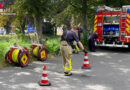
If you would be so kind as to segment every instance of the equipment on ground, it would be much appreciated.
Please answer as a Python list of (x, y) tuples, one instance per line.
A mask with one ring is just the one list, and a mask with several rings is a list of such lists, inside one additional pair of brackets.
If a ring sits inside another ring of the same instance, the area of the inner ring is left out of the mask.
[[(31, 55), (35, 56), (36, 57), (42, 61), (45, 61), (47, 58), (47, 50), (46, 45), (42, 44), (39, 44), (38, 36), (36, 32), (35, 35), (36, 36), (34, 40), (32, 40), (32, 44), (33, 43), (31, 47)], [(32, 38), (31, 37), (31, 39), (32, 39)], [(38, 40), (35, 40), (36, 39)], [(34, 43), (34, 41), (35, 41), (35, 42)]]
[(83, 64), (81, 68), (84, 69), (91, 69), (88, 58), (87, 52), (85, 52), (84, 55), (84, 59)]
[[(24, 67), (28, 65), (29, 63), (29, 50), (25, 47), (21, 47), (17, 45), (19, 44), (15, 43), (14, 46), (10, 46), (10, 50), (6, 53), (5, 57), (5, 61), (8, 63), (11, 63), (18, 64), (22, 67)], [(17, 39), (16, 41), (18, 41)], [(14, 36), (13, 35), (13, 37), (14, 37)], [(17, 37), (17, 36), (16, 35), (16, 37)]]
[(42, 61), (45, 61), (47, 58), (47, 50), (45, 45), (39, 44), (33, 44), (31, 47), (31, 54), (36, 57)]
[(38, 82), (40, 86), (51, 86), (51, 84), (47, 77), (48, 76), (47, 73), (46, 69), (47, 69), (46, 65), (43, 66), (43, 71), (42, 76), (40, 81)]
[(130, 47), (130, 5), (123, 6), (122, 8), (113, 8), (103, 5), (105, 6), (99, 6), (96, 12), (94, 24), (94, 33), (98, 33), (98, 38), (95, 43), (97, 45), (95, 46), (99, 46), (116, 47), (123, 47), (127, 48)]

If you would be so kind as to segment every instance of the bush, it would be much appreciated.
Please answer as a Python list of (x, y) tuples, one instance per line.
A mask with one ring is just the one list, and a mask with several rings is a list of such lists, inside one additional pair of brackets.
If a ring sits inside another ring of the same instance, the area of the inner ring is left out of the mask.
[(24, 46), (28, 48), (29, 50), (30, 48), (30, 47), (32, 44), (29, 36), (21, 34), (19, 34), (17, 35), (19, 40), (18, 41), (20, 42), (18, 42), (20, 46)]
[(9, 49), (9, 43), (8, 42), (4, 42), (0, 44), (0, 58), (1, 56), (0, 61), (4, 59), (6, 53)]
[(83, 44), (85, 49), (88, 49), (88, 35), (87, 31), (84, 31), (83, 35), (83, 39), (82, 37), (81, 41)]
[(58, 39), (52, 39), (47, 41), (45, 42), (47, 43), (45, 43), (47, 47), (47, 51), (51, 54), (57, 54), (58, 56), (59, 52), (56, 52), (59, 50), (60, 46), (60, 40)]

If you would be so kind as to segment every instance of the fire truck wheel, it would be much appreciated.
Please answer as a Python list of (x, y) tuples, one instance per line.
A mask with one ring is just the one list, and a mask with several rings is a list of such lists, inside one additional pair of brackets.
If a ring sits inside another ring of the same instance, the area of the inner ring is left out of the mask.
[(21, 53), (18, 60), (19, 60), (19, 65), (20, 63), (21, 67), (24, 67), (28, 65), (29, 63), (29, 54), (25, 51), (21, 52)]
[(7, 63), (11, 63), (11, 61), (10, 61), (8, 56), (10, 51), (10, 49), (5, 55), (5, 60)]
[(45, 48), (41, 48), (39, 52), (39, 58), (41, 61), (45, 61), (47, 58), (47, 50)]

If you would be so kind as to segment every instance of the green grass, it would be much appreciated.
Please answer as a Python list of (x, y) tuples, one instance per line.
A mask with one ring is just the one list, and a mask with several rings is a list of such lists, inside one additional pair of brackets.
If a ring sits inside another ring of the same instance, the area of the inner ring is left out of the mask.
[[(10, 45), (11, 47), (14, 43), (18, 43), (19, 46), (23, 46), (28, 48), (30, 50), (31, 48), (30, 47), (32, 44), (29, 36), (27, 35), (18, 34), (17, 36), (19, 37), (17, 39), (16, 36), (13, 36), (9, 38), (9, 37), (8, 35), (4, 36), (0, 36), (0, 58), (1, 56), (0, 61), (0, 68), (5, 66), (9, 66), (10, 65), (5, 63), (5, 59), (4, 59), (6, 52), (10, 49)], [(43, 45), (44, 43), (47, 47), (48, 54), (48, 58), (49, 58), (53, 55), (55, 54), (56, 55), (60, 55), (59, 51), (57, 54), (57, 50), (59, 49), (60, 45), (60, 41), (58, 36), (48, 35), (43, 35), (43, 38), (47, 38), (48, 39), (47, 41), (43, 41)], [(37, 58), (35, 58), (30, 55), (30, 60), (31, 60), (30, 62), (37, 60)]]

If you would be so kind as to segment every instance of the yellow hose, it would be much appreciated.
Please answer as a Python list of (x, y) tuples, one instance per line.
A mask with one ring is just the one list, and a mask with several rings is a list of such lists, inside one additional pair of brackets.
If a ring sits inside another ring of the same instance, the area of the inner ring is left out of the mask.
[(33, 50), (33, 55), (38, 56), (38, 51), (39, 47), (35, 47)]
[(12, 54), (12, 58), (13, 62), (18, 63), (18, 55), (20, 50), (19, 49), (15, 49)]

